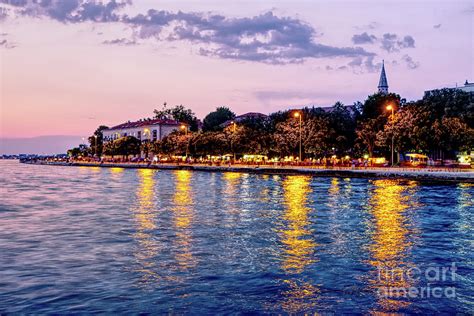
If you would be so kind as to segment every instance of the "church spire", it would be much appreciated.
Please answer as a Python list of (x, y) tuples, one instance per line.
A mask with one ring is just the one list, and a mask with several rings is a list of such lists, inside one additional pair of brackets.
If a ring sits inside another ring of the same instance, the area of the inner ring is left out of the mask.
[(378, 87), (378, 92), (383, 94), (387, 94), (388, 92), (388, 84), (385, 71), (384, 65), (384, 61), (383, 60), (382, 67)]

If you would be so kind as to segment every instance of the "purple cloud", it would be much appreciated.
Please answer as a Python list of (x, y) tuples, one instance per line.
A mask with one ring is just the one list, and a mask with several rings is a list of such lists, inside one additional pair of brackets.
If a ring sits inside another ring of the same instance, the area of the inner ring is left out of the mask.
[(112, 45), (129, 46), (138, 45), (138, 44), (135, 40), (131, 40), (124, 38), (117, 38), (119, 39), (107, 40), (103, 41), (102, 44), (108, 45)]
[(275, 64), (298, 63), (308, 58), (369, 56), (374, 55), (361, 48), (347, 47), (336, 47), (314, 42), (316, 35), (315, 29), (298, 19), (287, 17), (278, 17), (271, 12), (248, 18), (228, 18), (221, 15), (208, 15), (196, 13), (185, 13), (181, 12), (175, 13), (164, 11), (149, 10), (145, 16), (141, 14), (134, 17), (128, 17), (123, 20), (129, 24), (137, 30), (137, 35), (142, 38), (153, 38), (171, 41), (183, 40), (203, 45), (199, 48), (199, 54), (206, 56), (212, 56), (227, 59), (244, 60)]
[(376, 54), (367, 51), (360, 47), (341, 47), (328, 45), (314, 41), (318, 34), (312, 26), (297, 18), (276, 16), (271, 11), (257, 16), (238, 18), (231, 18), (216, 14), (195, 13), (160, 11), (151, 9), (145, 14), (139, 14), (135, 16), (120, 15), (119, 11), (130, 2), (112, 0), (103, 3), (94, 1), (78, 0), (46, 0), (35, 2), (29, 2), (21, 0), (0, 0), (8, 5), (15, 6), (20, 14), (35, 17), (45, 16), (64, 23), (78, 23), (87, 21), (100, 22), (118, 22), (123, 23), (133, 28), (135, 32), (134, 37), (128, 40), (124, 38), (103, 43), (125, 45), (136, 44), (135, 39), (153, 39), (161, 41), (187, 41), (197, 45), (197, 50), (200, 55), (229, 59), (251, 61), (272, 64), (300, 63), (309, 58), (321, 58), (371, 56)]
[(352, 40), (353, 43), (356, 44), (370, 44), (374, 43), (377, 39), (377, 37), (373, 35), (369, 35), (367, 32), (363, 32), (365, 33), (357, 34), (353, 35)]
[(415, 69), (419, 67), (420, 63), (415, 61), (409, 55), (405, 55), (402, 57), (402, 61), (404, 61), (406, 65), (409, 69)]
[(409, 35), (404, 36), (401, 40), (397, 34), (385, 33), (382, 38), (381, 41), (381, 48), (385, 50), (390, 53), (393, 52), (397, 52), (404, 48), (414, 48), (415, 46), (415, 41), (413, 37)]

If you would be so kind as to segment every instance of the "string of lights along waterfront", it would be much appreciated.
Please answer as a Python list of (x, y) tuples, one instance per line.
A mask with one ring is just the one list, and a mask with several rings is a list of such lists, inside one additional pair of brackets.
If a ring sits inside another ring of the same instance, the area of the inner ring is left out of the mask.
[(294, 313), (317, 312), (356, 313), (471, 313), (473, 304), (473, 207), (474, 186), (467, 184), (433, 184), (410, 181), (312, 177), (301, 175), (266, 175), (239, 173), (215, 173), (181, 170), (164, 170), (24, 165), (11, 161), (1, 161), (0, 236), (0, 313), (130, 313)]

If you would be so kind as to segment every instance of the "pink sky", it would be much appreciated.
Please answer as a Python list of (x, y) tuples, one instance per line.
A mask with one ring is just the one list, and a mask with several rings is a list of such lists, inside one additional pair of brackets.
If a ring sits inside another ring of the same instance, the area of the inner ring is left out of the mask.
[[(144, 37), (143, 27), (118, 21), (97, 22), (87, 21), (73, 22), (54, 19), (47, 12), (26, 16), (18, 12), (19, 8), (3, 4), (6, 15), (0, 22), (1, 112), (0, 137), (31, 137), (45, 135), (89, 135), (101, 124), (112, 126), (125, 121), (151, 116), (154, 108), (160, 107), (165, 101), (170, 105), (182, 104), (192, 108), (201, 119), (217, 106), (226, 105), (238, 114), (250, 111), (267, 113), (301, 105), (329, 106), (340, 100), (348, 105), (365, 98), (376, 90), (379, 74), (380, 62), (385, 59), (387, 75), (391, 91), (399, 93), (408, 100), (420, 98), (425, 90), (461, 84), (466, 80), (474, 81), (473, 1), (403, 1), (389, 2), (371, 1), (355, 4), (345, 1), (261, 1), (257, 2), (201, 1), (136, 1), (117, 12), (131, 17), (152, 8), (173, 13), (217, 14), (229, 19), (252, 18), (269, 12), (281, 19), (288, 17), (312, 30), (312, 42), (336, 48), (361, 48), (373, 56), (372, 67), (350, 65), (357, 64), (357, 56), (307, 56), (293, 63), (274, 64), (272, 60), (261, 61), (201, 54), (201, 49), (217, 51), (222, 43), (211, 39), (209, 43), (182, 39), (171, 41), (163, 37), (170, 34), (162, 33), (157, 37)], [(383, 34), (397, 35), (392, 51), (383, 48)], [(351, 38), (364, 33), (373, 37), (372, 43), (357, 44)], [(102, 42), (123, 39), (135, 45), (107, 45)], [(397, 43), (407, 36), (415, 42)]]

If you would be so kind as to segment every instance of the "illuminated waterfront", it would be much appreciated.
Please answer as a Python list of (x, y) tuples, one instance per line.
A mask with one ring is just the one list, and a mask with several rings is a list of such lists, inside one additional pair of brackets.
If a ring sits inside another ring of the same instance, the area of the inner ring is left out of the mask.
[[(279, 176), (238, 173), (215, 173), (142, 169), (49, 167), (2, 161), (0, 215), (0, 312), (185, 312), (203, 313), (228, 312), (361, 312), (470, 312), (474, 305), (472, 294), (474, 268), (473, 245), (474, 186), (468, 184), (430, 185), (409, 181), (311, 177), (300, 175)], [(380, 277), (377, 269), (403, 271), (411, 268), (446, 267), (455, 262), (459, 278), (445, 282), (431, 282), (422, 277), (417, 280)], [(425, 297), (407, 298), (396, 293), (385, 297), (378, 294), (388, 288), (426, 287), (429, 282), (431, 286), (452, 287), (457, 291), (455, 297), (429, 298)]]

